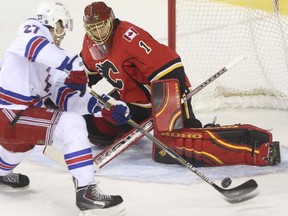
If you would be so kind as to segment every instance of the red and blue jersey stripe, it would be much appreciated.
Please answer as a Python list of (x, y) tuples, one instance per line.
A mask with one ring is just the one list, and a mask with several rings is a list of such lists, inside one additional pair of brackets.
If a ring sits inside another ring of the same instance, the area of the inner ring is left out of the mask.
[(29, 61), (34, 62), (39, 53), (49, 42), (45, 37), (41, 36), (35, 36), (30, 40), (26, 46), (25, 53), (25, 57), (28, 58)]
[(13, 170), (19, 163), (17, 164), (12, 164), (5, 162), (0, 156), (0, 170), (9, 171)]
[(67, 111), (67, 106), (69, 98), (73, 96), (73, 95), (77, 93), (77, 92), (72, 89), (68, 87), (61, 87), (60, 89), (59, 87), (58, 94), (56, 100), (56, 105), (62, 110)]
[(5, 105), (12, 105), (14, 104), (18, 105), (37, 106), (41, 106), (42, 102), (42, 100), (40, 100), (40, 97), (26, 96), (10, 91), (0, 87), (0, 104)]
[(64, 155), (65, 160), (69, 170), (71, 170), (81, 168), (87, 166), (93, 165), (92, 152), (91, 148), (86, 148), (88, 149), (85, 149), (67, 154)]

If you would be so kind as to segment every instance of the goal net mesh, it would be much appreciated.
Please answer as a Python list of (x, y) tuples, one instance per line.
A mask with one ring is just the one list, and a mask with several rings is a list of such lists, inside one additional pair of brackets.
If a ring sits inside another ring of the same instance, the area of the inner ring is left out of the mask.
[(176, 36), (176, 50), (181, 57), (187, 74), (193, 87), (195, 88), (238, 56), (243, 55), (245, 59), (223, 75), (202, 90), (193, 97), (193, 105), (195, 110), (210, 110), (241, 107), (243, 108), (252, 107), (278, 109), (288, 109), (288, 0), (195, 0), (191, 1), (183, 0), (176, 0), (175, 32)]

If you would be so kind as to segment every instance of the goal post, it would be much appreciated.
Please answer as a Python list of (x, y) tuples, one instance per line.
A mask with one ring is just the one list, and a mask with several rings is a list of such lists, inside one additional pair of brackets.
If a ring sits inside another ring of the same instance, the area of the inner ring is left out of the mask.
[(168, 0), (168, 46), (170, 47), (174, 50), (176, 50), (176, 0)]
[(245, 56), (245, 60), (220, 79), (193, 97), (193, 106), (198, 110), (250, 107), (281, 109), (288, 110), (288, 0), (195, 0), (191, 1), (183, 0), (168, 0), (168, 45), (177, 51), (183, 61), (186, 72), (191, 82), (192, 86), (196, 86), (216, 71), (239, 55)]

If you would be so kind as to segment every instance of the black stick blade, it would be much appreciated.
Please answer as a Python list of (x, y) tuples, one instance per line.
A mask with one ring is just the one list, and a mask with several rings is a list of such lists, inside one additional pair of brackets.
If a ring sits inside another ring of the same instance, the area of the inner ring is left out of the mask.
[(234, 188), (228, 189), (224, 189), (220, 187), (215, 184), (212, 184), (213, 187), (223, 195), (228, 202), (233, 203), (237, 203), (245, 201), (254, 197), (258, 195), (260, 193), (256, 191), (256, 190), (258, 186), (257, 182), (255, 180), (251, 179)]

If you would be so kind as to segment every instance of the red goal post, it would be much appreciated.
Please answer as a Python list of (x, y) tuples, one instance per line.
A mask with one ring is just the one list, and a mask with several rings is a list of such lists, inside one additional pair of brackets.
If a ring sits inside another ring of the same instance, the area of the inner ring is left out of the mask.
[(194, 96), (193, 102), (196, 109), (218, 109), (236, 107), (257, 107), (281, 109), (288, 109), (288, 0), (195, 0), (191, 1), (183, 0), (168, 0), (168, 45), (177, 51), (183, 60), (184, 66), (192, 84), (192, 86), (196, 86), (224, 65), (239, 55), (244, 55), (246, 60), (240, 64), (216, 82)]
[(168, 0), (168, 46), (175, 50), (176, 48), (176, 0)]

